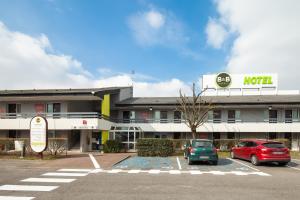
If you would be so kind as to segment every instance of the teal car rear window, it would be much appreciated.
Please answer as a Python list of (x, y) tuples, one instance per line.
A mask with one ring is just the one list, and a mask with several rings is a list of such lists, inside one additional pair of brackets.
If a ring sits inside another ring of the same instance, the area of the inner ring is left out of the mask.
[(209, 148), (210, 147), (211, 148), (212, 147), (212, 143), (208, 141), (193, 141), (193, 147), (202, 147)]

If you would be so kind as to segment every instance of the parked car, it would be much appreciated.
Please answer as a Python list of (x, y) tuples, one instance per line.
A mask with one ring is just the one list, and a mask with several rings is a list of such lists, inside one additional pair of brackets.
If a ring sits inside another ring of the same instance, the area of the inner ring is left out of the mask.
[(197, 139), (191, 139), (193, 140), (189, 140), (185, 146), (184, 153), (184, 158), (186, 158), (188, 162), (189, 165), (196, 161), (207, 161), (213, 164), (213, 165), (217, 165), (218, 163), (218, 156), (216, 148), (214, 146), (212, 141), (211, 140)]
[(259, 165), (260, 163), (271, 162), (276, 162), (280, 165), (283, 166), (287, 164), (291, 159), (289, 149), (284, 146), (284, 144), (279, 142), (266, 140), (243, 140), (236, 146), (232, 148), (231, 153), (231, 158), (237, 158), (252, 161), (250, 162), (254, 165)]

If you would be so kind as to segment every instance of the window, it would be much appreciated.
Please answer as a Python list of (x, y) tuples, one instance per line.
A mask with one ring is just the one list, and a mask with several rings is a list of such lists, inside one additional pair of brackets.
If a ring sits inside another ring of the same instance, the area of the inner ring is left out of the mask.
[(160, 111), (160, 122), (163, 123), (167, 123), (168, 117), (168, 112), (166, 111)]
[(277, 110), (269, 110), (269, 123), (277, 123)]
[(213, 138), (214, 140), (219, 139), (220, 139), (220, 133), (218, 132), (214, 132), (213, 134)]
[(17, 131), (15, 130), (9, 130), (8, 135), (9, 138), (17, 138)]
[(247, 143), (248, 142), (240, 142), (238, 145), (238, 147), (245, 147)]
[(213, 122), (216, 123), (220, 123), (221, 121), (221, 110), (214, 110), (213, 113)]
[(47, 104), (47, 112), (49, 117), (49, 112), (53, 117), (54, 118), (59, 118), (60, 116), (61, 108), (61, 104), (59, 103), (51, 103)]
[(285, 146), (281, 143), (266, 143), (262, 144), (262, 145), (268, 148), (285, 148)]
[(174, 111), (174, 123), (181, 123), (181, 112), (179, 111)]
[(9, 116), (9, 118), (16, 118), (17, 114), (20, 113), (21, 113), (21, 104), (9, 104), (7, 105), (7, 109)]
[(285, 110), (285, 123), (292, 123), (292, 110)]
[(246, 147), (256, 147), (258, 145), (254, 142), (250, 141), (246, 143)]
[(235, 139), (235, 133), (234, 132), (231, 132), (227, 133), (227, 139)]
[(269, 139), (272, 139), (270, 140), (275, 139), (277, 138), (277, 134), (275, 132), (271, 132), (270, 134), (269, 132)]
[(129, 123), (130, 119), (130, 111), (123, 111), (123, 122), (125, 123)]
[(235, 110), (228, 110), (228, 123), (235, 123), (235, 118), (236, 116), (235, 117), (235, 113), (236, 115)]
[(193, 145), (192, 146), (197, 148), (198, 147), (206, 147), (211, 148), (212, 147), (212, 143), (209, 141), (193, 141)]

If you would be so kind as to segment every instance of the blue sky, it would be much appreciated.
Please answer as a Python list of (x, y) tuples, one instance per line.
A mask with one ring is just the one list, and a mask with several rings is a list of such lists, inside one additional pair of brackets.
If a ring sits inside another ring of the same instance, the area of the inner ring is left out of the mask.
[[(34, 36), (42, 33), (46, 35), (51, 42), (52, 47), (59, 53), (71, 55), (82, 62), (83, 66), (92, 72), (96, 73), (98, 68), (109, 68), (115, 73), (122, 72), (129, 73), (133, 70), (137, 73), (146, 74), (156, 79), (160, 80), (169, 79), (175, 77), (187, 81), (195, 81), (203, 73), (219, 71), (224, 65), (224, 59), (226, 55), (224, 50), (215, 50), (206, 45), (205, 29), (209, 16), (216, 12), (211, 1), (205, 1), (191, 0), (187, 3), (180, 1), (167, 0), (157, 1), (143, 1), (125, 0), (113, 1), (109, 0), (93, 1), (76, 1), (68, 0), (60, 1), (56, 0), (46, 1), (34, 0), (30, 1), (10, 0), (0, 2), (0, 20), (8, 27), (12, 30), (19, 31)], [(156, 44), (147, 46), (139, 45), (135, 40), (128, 23), (129, 17), (137, 13), (150, 10), (153, 9), (172, 14), (176, 20), (182, 24), (183, 37), (188, 37), (189, 40), (180, 45), (197, 55), (196, 57), (182, 54), (177, 48), (170, 45), (164, 45)]]
[[(287, 2), (250, 0), (242, 3), (238, 0), (126, 0), (39, 0), (1, 0), (0, 5), (0, 60), (0, 67), (4, 75), (0, 77), (0, 87), (4, 89), (64, 87), (102, 87), (127, 83), (136, 86), (137, 96), (149, 96), (145, 91), (150, 91), (150, 95), (164, 96), (177, 95), (179, 89), (186, 89), (194, 82), (198, 82), (203, 74), (225, 71), (236, 73), (251, 73), (276, 72), (281, 74), (279, 80), (283, 81), (292, 78), (296, 84), (299, 77), (291, 77), (284, 69), (289, 66), (292, 72), (297, 72), (298, 68), (295, 44), (299, 40), (299, 36), (289, 35), (299, 32), (298, 24), (299, 20), (296, 7), (297, 1), (289, 0)], [(8, 80), (17, 76), (20, 82), (7, 84)], [(287, 20), (296, 26), (284, 24)], [(281, 39), (283, 35), (293, 40)], [(278, 24), (278, 19), (282, 19), (284, 23)], [(133, 70), (136, 75), (130, 75)]]

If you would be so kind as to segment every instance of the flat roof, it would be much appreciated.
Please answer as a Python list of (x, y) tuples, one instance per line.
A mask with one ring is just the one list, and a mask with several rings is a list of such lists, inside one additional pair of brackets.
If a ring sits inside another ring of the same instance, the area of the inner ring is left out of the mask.
[[(211, 102), (214, 104), (300, 104), (300, 95), (250, 95), (248, 96), (204, 96), (203, 95), (202, 100), (209, 102)], [(144, 105), (177, 105), (180, 98), (178, 97), (136, 97), (128, 99), (116, 103), (117, 106)]]
[(103, 92), (119, 90), (125, 88), (131, 88), (129, 87), (108, 87), (104, 88), (83, 88), (77, 89), (79, 88), (73, 89), (74, 88), (62, 89), (40, 89), (12, 90), (0, 90), (0, 96), (10, 96), (14, 95), (18, 96), (31, 95), (55, 95), (60, 94), (64, 95), (73, 94), (90, 94), (93, 92)]

